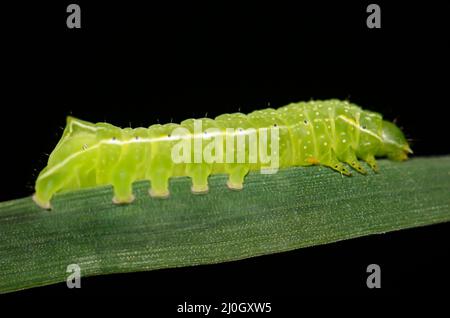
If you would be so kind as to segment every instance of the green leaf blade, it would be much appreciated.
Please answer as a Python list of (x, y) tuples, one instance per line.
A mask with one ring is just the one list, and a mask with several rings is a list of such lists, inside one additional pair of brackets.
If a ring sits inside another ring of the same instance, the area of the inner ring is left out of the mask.
[(87, 276), (224, 262), (322, 244), (368, 235), (450, 221), (450, 156), (433, 158), (419, 158), (400, 163), (380, 160), (380, 173), (345, 177), (323, 167), (304, 167), (284, 169), (273, 175), (253, 173), (248, 176), (243, 191), (230, 191), (225, 187), (226, 177), (222, 175), (210, 176), (210, 192), (206, 195), (192, 195), (188, 178), (171, 179), (171, 196), (167, 200), (150, 198), (147, 193), (148, 182), (140, 182), (135, 185), (136, 201), (129, 205), (112, 205), (112, 188), (98, 188), (56, 195), (52, 211), (43, 211), (28, 198), (0, 203), (0, 293), (65, 281), (68, 275), (67, 266), (74, 263), (80, 265), (83, 277)]

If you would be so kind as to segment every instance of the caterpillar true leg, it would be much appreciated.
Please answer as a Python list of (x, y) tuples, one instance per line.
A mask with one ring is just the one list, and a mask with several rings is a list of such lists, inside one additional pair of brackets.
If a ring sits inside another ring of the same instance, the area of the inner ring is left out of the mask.
[(361, 159), (367, 163), (371, 167), (374, 172), (379, 172), (379, 168), (376, 160), (373, 154), (368, 154), (361, 158)]
[(348, 176), (352, 176), (352, 173), (345, 163), (346, 162), (342, 162), (339, 160), (334, 156), (332, 156), (331, 159), (332, 160), (320, 162), (321, 165), (327, 166), (331, 168), (336, 171), (340, 172), (343, 175)]
[(358, 160), (354, 151), (352, 150), (354, 149), (349, 148), (345, 154), (343, 156), (343, 161), (349, 165), (354, 169), (360, 173), (363, 174), (367, 174), (366, 170), (364, 169)]
[(352, 175), (350, 171), (347, 168), (344, 163), (340, 162), (332, 149), (330, 149), (327, 154), (325, 154), (321, 156), (320, 161), (314, 158), (310, 158), (308, 161), (312, 164), (318, 164), (326, 166), (332, 168), (332, 169), (337, 171), (344, 175), (348, 176)]
[[(338, 161), (339, 162), (336, 162), (332, 163), (328, 166), (335, 170), (339, 172), (344, 175), (349, 176), (353, 175), (352, 174), (346, 166), (342, 163)], [(326, 165), (325, 163), (324, 165)]]

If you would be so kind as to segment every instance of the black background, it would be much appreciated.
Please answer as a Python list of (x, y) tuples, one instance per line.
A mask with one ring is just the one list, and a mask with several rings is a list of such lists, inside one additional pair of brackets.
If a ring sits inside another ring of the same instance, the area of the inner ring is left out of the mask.
[[(380, 112), (389, 120), (396, 120), (412, 143), (416, 157), (449, 154), (450, 146), (448, 129), (449, 49), (448, 2), (424, 4), (377, 2), (381, 7), (382, 29), (368, 29), (366, 23), (368, 2), (340, 3), (279, 4), (214, 2), (148, 4), (125, 2), (76, 1), (81, 7), (82, 29), (66, 28), (66, 8), (69, 2), (2, 5), (1, 32), (2, 43), (1, 94), (2, 172), (0, 201), (31, 195), (37, 172), (45, 166), (46, 156), (58, 141), (68, 113), (91, 122), (105, 121), (124, 127), (148, 126), (157, 122), (177, 122), (190, 117), (216, 116), (224, 112), (247, 112), (269, 106), (278, 107), (294, 101), (331, 98), (348, 99), (368, 109)], [(148, 297), (145, 303), (169, 313), (176, 304), (188, 299), (199, 303), (255, 300), (273, 302), (274, 311), (293, 307), (303, 293), (311, 291), (360, 290), (369, 293), (365, 285), (367, 264), (376, 263), (382, 267), (382, 290), (432, 290), (449, 284), (449, 223), (422, 228), (407, 230), (225, 264), (86, 278), (81, 290), (69, 290), (61, 284), (19, 292), (22, 297), (41, 295), (96, 296), (100, 294)]]

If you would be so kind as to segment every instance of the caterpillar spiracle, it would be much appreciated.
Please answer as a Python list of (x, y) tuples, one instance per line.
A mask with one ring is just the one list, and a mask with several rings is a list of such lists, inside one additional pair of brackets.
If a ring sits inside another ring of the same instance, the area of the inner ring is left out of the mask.
[[(297, 166), (321, 165), (329, 167), (345, 175), (352, 175), (348, 166), (360, 173), (366, 173), (358, 158), (364, 161), (375, 171), (379, 171), (375, 157), (387, 157), (393, 160), (405, 160), (412, 151), (401, 130), (393, 123), (383, 120), (380, 114), (365, 110), (347, 101), (328, 100), (293, 103), (277, 109), (269, 108), (255, 111), (247, 115), (240, 113), (223, 114), (215, 118), (188, 119), (178, 124), (153, 125), (148, 128), (122, 129), (107, 123), (91, 123), (67, 116), (67, 123), (61, 139), (49, 157), (47, 166), (40, 172), (35, 185), (34, 201), (43, 208), (49, 209), (52, 197), (57, 192), (111, 184), (114, 192), (113, 203), (129, 203), (133, 201), (132, 183), (138, 180), (149, 180), (151, 185), (149, 192), (152, 197), (167, 197), (169, 193), (169, 178), (179, 176), (189, 176), (192, 180), (192, 193), (204, 193), (208, 191), (208, 175), (222, 173), (228, 174), (227, 186), (231, 189), (242, 189), (245, 176), (250, 171), (264, 168), (268, 162), (261, 153), (270, 153), (275, 166), (270, 168)], [(210, 158), (203, 158), (208, 153)]]

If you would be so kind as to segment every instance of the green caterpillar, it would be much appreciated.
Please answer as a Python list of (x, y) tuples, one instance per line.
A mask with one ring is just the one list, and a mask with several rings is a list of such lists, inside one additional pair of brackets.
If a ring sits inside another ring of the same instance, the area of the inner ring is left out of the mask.
[[(227, 184), (230, 189), (242, 189), (245, 176), (251, 170), (271, 168), (273, 172), (279, 167), (321, 165), (329, 167), (345, 175), (351, 174), (346, 164), (362, 174), (366, 173), (358, 159), (365, 160), (374, 171), (378, 171), (375, 156), (386, 156), (393, 160), (406, 160), (407, 154), (412, 152), (401, 130), (394, 124), (383, 120), (380, 114), (363, 110), (359, 107), (346, 101), (328, 100), (293, 103), (275, 110), (270, 108), (253, 112), (247, 115), (240, 113), (224, 114), (215, 118), (189, 119), (179, 124), (152, 125), (148, 128), (122, 129), (106, 123), (94, 124), (69, 117), (62, 138), (50, 155), (47, 166), (42, 170), (37, 179), (33, 199), (41, 207), (49, 209), (51, 199), (56, 192), (103, 185), (112, 185), (114, 189), (113, 203), (128, 203), (133, 201), (132, 182), (139, 180), (150, 180), (151, 186), (150, 194), (154, 197), (167, 197), (169, 193), (169, 178), (177, 176), (189, 176), (192, 180), (192, 190), (195, 194), (208, 192), (208, 178), (210, 174), (224, 173), (230, 175)], [(200, 132), (195, 129), (197, 124), (205, 130)], [(268, 167), (269, 160), (272, 165)]]

